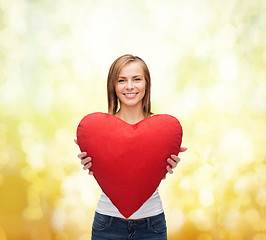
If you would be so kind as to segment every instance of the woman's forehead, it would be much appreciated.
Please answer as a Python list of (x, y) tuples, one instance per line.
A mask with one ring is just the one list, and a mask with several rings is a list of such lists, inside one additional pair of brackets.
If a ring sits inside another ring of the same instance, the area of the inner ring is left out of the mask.
[(134, 62), (130, 62), (123, 66), (120, 71), (119, 73), (119, 77), (122, 77), (127, 75), (142, 76), (144, 75), (144, 71), (142, 66), (139, 62), (135, 61)]

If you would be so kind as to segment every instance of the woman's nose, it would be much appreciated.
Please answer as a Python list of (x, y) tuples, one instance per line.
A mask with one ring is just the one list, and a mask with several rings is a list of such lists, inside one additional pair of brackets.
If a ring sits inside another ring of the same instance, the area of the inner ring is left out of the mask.
[(131, 81), (127, 81), (127, 85), (126, 88), (128, 89), (132, 89), (134, 87)]

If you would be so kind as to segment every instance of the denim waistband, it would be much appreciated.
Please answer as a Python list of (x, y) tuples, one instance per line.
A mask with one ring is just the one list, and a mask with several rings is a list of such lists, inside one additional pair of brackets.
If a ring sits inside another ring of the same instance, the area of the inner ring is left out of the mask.
[(164, 221), (165, 219), (165, 217), (164, 212), (160, 213), (160, 214), (142, 219), (133, 220), (129, 219), (128, 220), (116, 217), (114, 217), (98, 213), (99, 212), (95, 212), (95, 219), (99, 219), (103, 221), (108, 222), (108, 225), (118, 225), (122, 227), (128, 228), (129, 227), (139, 227), (145, 225), (149, 228), (152, 223), (163, 219)]

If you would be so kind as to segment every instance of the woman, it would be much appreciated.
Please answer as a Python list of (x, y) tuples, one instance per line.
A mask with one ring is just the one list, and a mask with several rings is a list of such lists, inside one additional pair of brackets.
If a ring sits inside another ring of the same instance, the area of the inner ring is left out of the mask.
[[(108, 112), (130, 124), (134, 124), (142, 120), (147, 117), (151, 117), (150, 89), (151, 87), (150, 74), (147, 66), (141, 58), (127, 54), (120, 57), (114, 61), (110, 68), (107, 81), (108, 101)], [(163, 208), (158, 189), (153, 194), (128, 220), (124, 218), (106, 195), (102, 191), (97, 207), (92, 228), (92, 240), (108, 239), (112, 240), (119, 239), (143, 239), (163, 240), (167, 239), (167, 230)], [(94, 174), (90, 169), (92, 165), (92, 158), (86, 157), (87, 153), (83, 152), (78, 155), (84, 170), (89, 170), (89, 174)], [(167, 160), (168, 163), (167, 170), (171, 175), (173, 173), (172, 169), (176, 167), (181, 158), (175, 155), (171, 155)], [(181, 148), (182, 153), (187, 148)]]

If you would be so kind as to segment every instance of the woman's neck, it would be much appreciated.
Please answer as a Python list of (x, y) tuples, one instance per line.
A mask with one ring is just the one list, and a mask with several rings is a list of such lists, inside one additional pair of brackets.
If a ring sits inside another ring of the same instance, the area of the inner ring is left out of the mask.
[(120, 107), (119, 111), (114, 115), (118, 117), (121, 119), (130, 124), (134, 124), (144, 119), (145, 118), (141, 105), (141, 108), (137, 107)]

